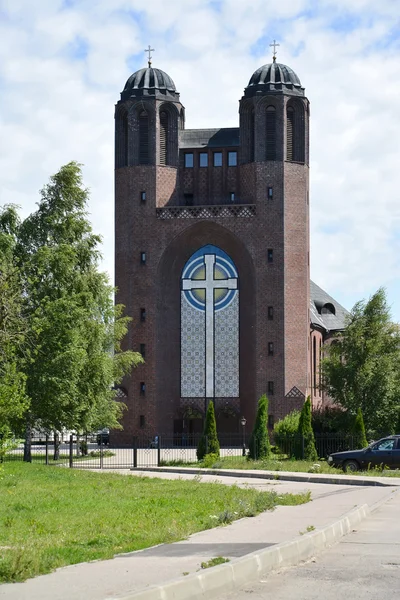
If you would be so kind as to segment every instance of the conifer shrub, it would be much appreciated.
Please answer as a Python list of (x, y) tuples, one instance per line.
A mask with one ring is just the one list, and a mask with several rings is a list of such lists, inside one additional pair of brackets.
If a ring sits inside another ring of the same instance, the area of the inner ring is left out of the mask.
[(296, 458), (310, 461), (314, 461), (318, 459), (318, 455), (316, 450), (314, 434), (311, 419), (311, 400), (309, 395), (304, 403), (302, 410), (300, 414), (298, 431), (297, 434), (297, 441), (295, 445), (295, 454)]
[(364, 421), (362, 411), (360, 406), (357, 411), (357, 414), (355, 418), (352, 432), (355, 439), (354, 441), (357, 447), (361, 448), (365, 448), (369, 445), (366, 437)]
[(273, 432), (274, 436), (274, 441), (280, 453), (290, 455), (292, 454), (293, 445), (297, 435), (299, 425), (300, 411), (295, 409), (287, 415), (275, 423)]
[(204, 429), (197, 448), (197, 460), (203, 460), (206, 454), (212, 454), (218, 457), (220, 456), (220, 447), (217, 432), (213, 400), (208, 405)]
[(269, 458), (271, 453), (271, 448), (269, 438), (267, 425), (268, 411), (268, 399), (265, 394), (259, 399), (255, 423), (249, 442), (249, 450), (248, 459), (261, 460)]

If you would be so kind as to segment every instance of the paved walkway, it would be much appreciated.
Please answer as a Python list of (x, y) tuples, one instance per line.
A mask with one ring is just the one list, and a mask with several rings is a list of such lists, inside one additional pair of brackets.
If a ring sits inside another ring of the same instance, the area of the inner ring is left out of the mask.
[[(198, 533), (183, 541), (118, 556), (111, 560), (80, 564), (60, 569), (54, 573), (32, 579), (20, 584), (5, 584), (0, 587), (0, 600), (107, 600), (126, 596), (198, 571), (202, 562), (218, 556), (222, 556), (234, 560), (249, 553), (297, 538), (311, 526), (317, 530), (336, 521), (355, 508), (367, 503), (371, 507), (388, 499), (398, 490), (399, 480), (386, 480), (389, 486), (364, 487), (347, 484), (345, 477), (342, 484), (321, 484), (315, 483), (257, 479), (253, 477), (218, 476), (214, 474), (201, 476), (203, 481), (219, 481), (226, 484), (244, 485), (263, 490), (275, 490), (279, 493), (311, 490), (313, 501), (307, 504), (295, 507), (278, 507), (275, 511), (263, 513), (253, 518), (242, 519), (230, 525)], [(148, 476), (194, 478), (190, 473), (147, 473)], [(143, 473), (126, 471), (127, 475), (143, 475)]]

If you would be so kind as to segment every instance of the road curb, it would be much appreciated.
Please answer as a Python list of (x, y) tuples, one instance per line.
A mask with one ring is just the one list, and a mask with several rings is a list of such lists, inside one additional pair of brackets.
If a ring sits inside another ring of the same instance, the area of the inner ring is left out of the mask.
[(212, 469), (164, 467), (139, 467), (130, 469), (131, 471), (150, 472), (157, 472), (199, 475), (212, 475), (249, 478), (284, 481), (288, 481), (312, 483), (319, 483), (340, 485), (393, 487), (400, 484), (389, 479), (384, 482), (380, 480), (368, 477), (369, 478), (354, 477), (346, 475), (335, 476), (301, 473), (290, 473), (279, 471), (254, 471), (226, 469)]
[(206, 598), (210, 600), (216, 598), (273, 570), (282, 567), (289, 567), (311, 558), (318, 552), (338, 541), (341, 537), (351, 532), (351, 530), (370, 514), (369, 506), (365, 504), (350, 511), (337, 521), (313, 532), (308, 533), (289, 542), (282, 543), (264, 550), (255, 552), (221, 565), (184, 577), (172, 580), (164, 584), (150, 587), (144, 590), (120, 597), (119, 600), (198, 600)]

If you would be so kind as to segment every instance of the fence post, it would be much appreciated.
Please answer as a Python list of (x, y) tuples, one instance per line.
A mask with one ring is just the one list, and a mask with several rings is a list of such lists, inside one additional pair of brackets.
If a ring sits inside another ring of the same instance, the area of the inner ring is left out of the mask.
[(69, 444), (69, 467), (72, 468), (73, 468), (73, 435), (70, 435)]
[(162, 436), (158, 435), (157, 452), (157, 466), (160, 467), (161, 463), (161, 437)]
[(100, 469), (103, 469), (103, 433), (101, 433), (100, 436)]
[(304, 435), (301, 436), (302, 446), (302, 458), (304, 461), (305, 448), (304, 439)]
[(50, 435), (46, 434), (45, 443), (46, 443), (45, 452), (45, 464), (48, 465), (49, 463), (49, 451), (48, 447), (49, 443), (49, 436)]
[(137, 459), (138, 455), (137, 448), (137, 438), (136, 435), (133, 439), (133, 467), (136, 468), (137, 468)]

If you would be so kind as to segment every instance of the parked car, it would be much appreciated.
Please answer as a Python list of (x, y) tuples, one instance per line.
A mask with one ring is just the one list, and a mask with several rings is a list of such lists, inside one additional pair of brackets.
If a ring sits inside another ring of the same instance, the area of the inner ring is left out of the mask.
[(356, 450), (333, 453), (328, 457), (328, 464), (332, 466), (342, 468), (347, 472), (352, 472), (365, 469), (377, 467), (386, 467), (392, 469), (400, 469), (400, 435), (393, 435), (372, 443), (366, 448), (360, 450)]
[(96, 439), (97, 443), (99, 446), (104, 445), (109, 445), (109, 429), (105, 428), (106, 429), (99, 430), (96, 435)]

